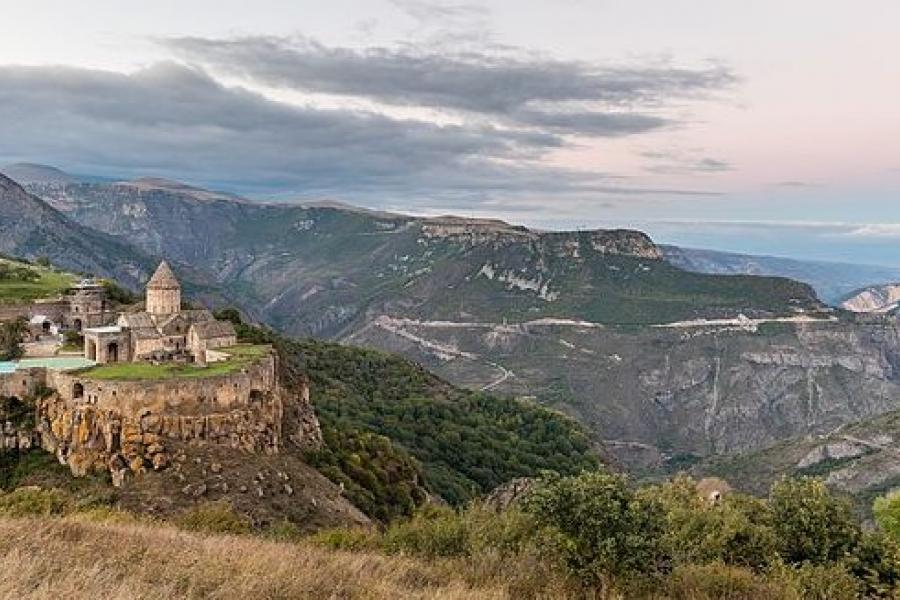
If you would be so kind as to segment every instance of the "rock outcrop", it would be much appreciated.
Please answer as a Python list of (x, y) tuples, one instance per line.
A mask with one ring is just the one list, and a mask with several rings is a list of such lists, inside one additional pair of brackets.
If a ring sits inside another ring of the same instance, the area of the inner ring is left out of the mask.
[(900, 307), (900, 284), (890, 284), (881, 286), (871, 287), (865, 289), (857, 292), (847, 298), (841, 303), (841, 307), (847, 310), (860, 313), (885, 313), (893, 311)]
[[(322, 439), (317, 420), (309, 403), (308, 388), (304, 380), (288, 390), (280, 385), (275, 354), (269, 355), (237, 372), (219, 376), (155, 381), (124, 381), (94, 380), (77, 372), (69, 373), (35, 369), (27, 373), (3, 377), (27, 391), (33, 398), (31, 412), (18, 410), (29, 417), (16, 424), (7, 421), (3, 428), (3, 448), (24, 450), (39, 447), (51, 452), (77, 476), (108, 471), (115, 485), (120, 486), (130, 477), (150, 470), (161, 471), (173, 462), (169, 447), (173, 442), (187, 447), (210, 445), (256, 454), (277, 455), (286, 442), (302, 450), (320, 447)], [(286, 410), (292, 419), (289, 438), (285, 441), (284, 420)]]

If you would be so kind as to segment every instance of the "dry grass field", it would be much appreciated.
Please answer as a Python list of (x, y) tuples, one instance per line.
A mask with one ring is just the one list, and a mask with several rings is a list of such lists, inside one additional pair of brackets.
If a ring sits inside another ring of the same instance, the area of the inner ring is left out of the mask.
[(116, 599), (155, 598), (275, 599), (280, 598), (362, 599), (401, 598), (419, 599), (510, 598), (505, 582), (469, 583), (465, 579), (479, 576), (454, 562), (427, 562), (374, 554), (331, 551), (308, 544), (271, 541), (250, 536), (205, 535), (182, 531), (166, 525), (152, 523), (95, 521), (83, 516), (63, 518), (0, 518), (0, 596), (4, 599), (112, 598)]

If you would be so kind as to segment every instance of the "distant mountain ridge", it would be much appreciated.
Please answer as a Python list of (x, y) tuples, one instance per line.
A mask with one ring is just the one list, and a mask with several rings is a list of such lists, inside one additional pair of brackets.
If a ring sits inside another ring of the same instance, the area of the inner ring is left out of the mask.
[(873, 285), (894, 283), (900, 281), (900, 268), (871, 265), (802, 260), (778, 257), (751, 255), (710, 250), (661, 245), (661, 250), (668, 261), (682, 269), (704, 273), (778, 276), (791, 278), (812, 285), (821, 299), (834, 306), (838, 306), (851, 295)]
[(255, 317), (290, 333), (334, 337), (348, 334), (381, 314), (423, 319), (476, 320), (527, 320), (548, 316), (618, 323), (646, 324), (708, 316), (719, 317), (748, 313), (785, 312), (818, 305), (810, 288), (781, 278), (726, 278), (686, 273), (662, 261), (660, 249), (643, 232), (624, 230), (602, 230), (578, 232), (541, 232), (491, 219), (469, 219), (451, 216), (427, 218), (353, 209), (325, 204), (265, 204), (152, 178), (110, 184), (42, 184), (29, 188), (75, 221), (127, 241), (147, 253), (194, 266), (215, 278), (220, 289)]
[(80, 180), (76, 177), (65, 172), (57, 168), (51, 166), (33, 163), (16, 163), (0, 167), (0, 174), (14, 180), (21, 185), (38, 184), (48, 184), (61, 185), (78, 183)]
[(900, 306), (900, 283), (879, 286), (873, 286), (850, 294), (841, 304), (842, 308), (855, 312), (888, 313), (897, 311)]
[(721, 452), (750, 452), (791, 436), (820, 433), (849, 422), (900, 409), (897, 323), (858, 319), (824, 308), (809, 285), (788, 278), (749, 275), (733, 270), (726, 275), (686, 271), (665, 260), (666, 252), (642, 232), (627, 230), (560, 232), (537, 231), (496, 220), (453, 217), (424, 218), (322, 205), (258, 203), (153, 179), (135, 183), (46, 185), (32, 188), (69, 218), (149, 254), (190, 266), (209, 281), (209, 288), (242, 308), (247, 314), (288, 334), (309, 335), (398, 352), (421, 362), (457, 385), (534, 398), (578, 418), (603, 440), (603, 448), (630, 466), (655, 469)]

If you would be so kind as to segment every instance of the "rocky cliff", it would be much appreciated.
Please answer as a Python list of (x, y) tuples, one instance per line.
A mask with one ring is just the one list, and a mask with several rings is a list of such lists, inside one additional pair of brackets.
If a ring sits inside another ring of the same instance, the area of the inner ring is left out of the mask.
[[(109, 471), (115, 486), (122, 486), (128, 478), (150, 470), (162, 471), (172, 463), (172, 443), (189, 446), (212, 445), (255, 454), (278, 454), (287, 443), (300, 450), (316, 449), (322, 444), (321, 432), (309, 401), (308, 386), (302, 382), (285, 391), (280, 384), (273, 354), (235, 373), (194, 379), (126, 381), (94, 380), (79, 372), (56, 372), (43, 369), (3, 376), (6, 401), (18, 411), (4, 416), (4, 448), (24, 450), (39, 447), (53, 454), (77, 476)], [(284, 424), (286, 407), (292, 419), (286, 435)], [(12, 387), (28, 392), (20, 398), (12, 395)]]
[(888, 313), (896, 310), (900, 305), (900, 284), (889, 284), (880, 286), (875, 286), (854, 292), (841, 303), (841, 307), (850, 311), (862, 313)]
[(385, 319), (347, 339), (351, 342), (396, 351), (419, 359), (447, 378), (475, 387), (532, 397), (572, 414), (598, 434), (610, 452), (631, 466), (659, 469), (701, 456), (757, 450), (794, 436), (829, 432), (837, 427), (900, 408), (900, 324), (888, 318), (867, 320), (808, 320), (697, 322), (631, 330), (588, 322), (544, 319), (518, 324), (462, 323)]

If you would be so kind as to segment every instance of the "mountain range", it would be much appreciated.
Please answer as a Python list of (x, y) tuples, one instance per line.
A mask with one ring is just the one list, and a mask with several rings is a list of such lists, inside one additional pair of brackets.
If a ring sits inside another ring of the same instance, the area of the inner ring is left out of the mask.
[(721, 455), (756, 453), (783, 442), (900, 410), (900, 338), (897, 321), (886, 316), (853, 315), (827, 307), (858, 288), (893, 281), (891, 269), (816, 263), (659, 246), (642, 232), (627, 230), (543, 232), (496, 221), (451, 217), (421, 218), (329, 204), (263, 203), (154, 178), (123, 182), (72, 181), (31, 166), (23, 189), (7, 179), (0, 200), (4, 216), (4, 252), (28, 256), (47, 255), (72, 268), (117, 276), (128, 284), (146, 277), (148, 257), (170, 259), (194, 296), (216, 305), (233, 304), (253, 319), (293, 335), (308, 335), (398, 352), (425, 365), (456, 384), (536, 399), (575, 416), (593, 432), (597, 444), (633, 471), (654, 474)]

